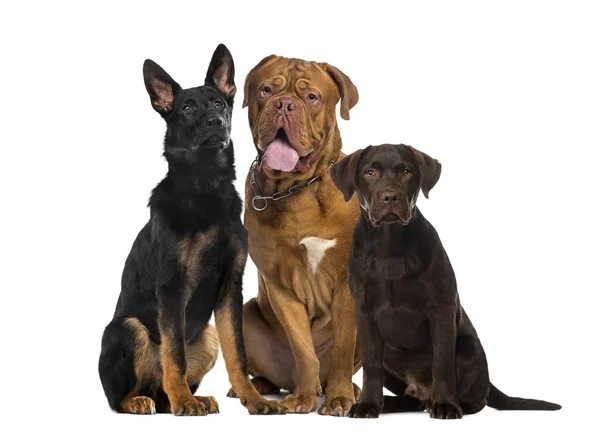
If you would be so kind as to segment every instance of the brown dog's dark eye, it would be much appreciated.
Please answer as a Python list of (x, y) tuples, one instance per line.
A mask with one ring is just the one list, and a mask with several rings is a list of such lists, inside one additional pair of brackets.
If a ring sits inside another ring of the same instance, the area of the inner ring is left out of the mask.
[(375, 176), (375, 171), (371, 169), (368, 169), (365, 173), (365, 175), (371, 177)]
[(270, 86), (266, 86), (264, 87), (263, 87), (260, 93), (261, 97), (266, 97), (271, 95), (272, 94), (272, 90)]
[(412, 170), (411, 170), (407, 168), (403, 170), (403, 173), (406, 175), (412, 175)]
[(314, 94), (312, 93), (308, 95), (308, 99), (313, 102), (317, 100), (317, 96)]
[(214, 103), (215, 107), (219, 108), (223, 107), (223, 102), (219, 100), (216, 100)]
[(192, 108), (189, 104), (185, 104), (182, 109), (185, 112), (189, 112), (193, 109)]

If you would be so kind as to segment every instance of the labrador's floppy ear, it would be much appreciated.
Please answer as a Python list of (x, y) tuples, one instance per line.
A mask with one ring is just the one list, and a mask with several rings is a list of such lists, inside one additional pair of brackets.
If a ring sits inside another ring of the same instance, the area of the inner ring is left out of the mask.
[(417, 162), (420, 176), (420, 187), (425, 197), (428, 198), (429, 192), (436, 184), (440, 177), (442, 166), (440, 162), (426, 154), (410, 146), (406, 145), (412, 153)]
[(244, 90), (244, 95), (242, 108), (248, 107), (248, 100), (250, 84), (253, 76), (257, 70), (272, 60), (280, 57), (276, 55), (269, 55), (261, 60), (247, 75), (245, 79)]
[(337, 68), (327, 63), (320, 64), (336, 83), (341, 98), (340, 109), (340, 115), (345, 120), (350, 120), (349, 110), (355, 106), (359, 99), (358, 91), (350, 78)]
[(344, 200), (347, 202), (351, 199), (355, 191), (357, 169), (359, 164), (363, 149), (359, 149), (343, 159), (331, 168), (331, 177), (334, 183), (344, 196)]
[(232, 55), (225, 45), (219, 43), (212, 57), (207, 73), (205, 81), (205, 85), (216, 88), (224, 94), (231, 105), (236, 92), (236, 88), (234, 80), (235, 70)]
[(148, 58), (144, 63), (143, 68), (144, 83), (149, 94), (153, 108), (164, 117), (171, 111), (174, 102), (177, 95), (181, 90), (181, 87), (157, 64)]

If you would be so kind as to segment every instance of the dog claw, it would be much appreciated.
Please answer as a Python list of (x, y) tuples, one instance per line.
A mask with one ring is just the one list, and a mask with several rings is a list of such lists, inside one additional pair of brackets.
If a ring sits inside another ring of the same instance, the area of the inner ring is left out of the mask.
[(345, 397), (337, 397), (329, 400), (328, 401), (327, 397), (325, 401), (319, 409), (318, 413), (322, 415), (328, 415), (333, 416), (344, 417), (348, 415), (355, 401), (353, 399)]
[(210, 414), (219, 413), (219, 406), (215, 398), (211, 396), (206, 397), (200, 396), (195, 396), (195, 399), (202, 403), (203, 404), (205, 408), (207, 413)]
[(252, 404), (247, 405), (248, 412), (253, 415), (264, 415), (285, 414), (286, 412), (285, 407), (281, 405), (278, 401), (266, 400), (260, 400)]
[(144, 415), (149, 414), (156, 414), (156, 407), (154, 402), (151, 398), (144, 396), (140, 396), (132, 398), (122, 405), (122, 408), (125, 413), (138, 414)]
[(441, 403), (434, 402), (429, 409), (430, 417), (434, 419), (461, 419), (463, 415), (460, 405), (448, 402), (439, 402)]
[(381, 411), (381, 407), (376, 404), (372, 403), (357, 403), (352, 406), (348, 415), (348, 417), (355, 418), (378, 418)]
[(207, 408), (203, 400), (199, 398), (203, 397), (192, 397), (192, 399), (179, 402), (172, 404), (172, 413), (176, 416), (204, 416), (208, 414)]
[(316, 395), (308, 394), (310, 395), (297, 395), (291, 394), (282, 399), (282, 405), (287, 408), (290, 413), (309, 413), (316, 410), (317, 402), (318, 399)]

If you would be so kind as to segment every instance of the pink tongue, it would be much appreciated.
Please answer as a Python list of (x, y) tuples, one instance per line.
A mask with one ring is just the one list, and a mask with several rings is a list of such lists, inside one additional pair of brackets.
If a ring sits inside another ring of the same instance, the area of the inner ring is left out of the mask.
[(290, 172), (295, 168), (299, 158), (299, 156), (295, 149), (285, 140), (281, 139), (274, 139), (269, 145), (265, 151), (263, 157), (267, 166), (272, 169), (286, 172)]

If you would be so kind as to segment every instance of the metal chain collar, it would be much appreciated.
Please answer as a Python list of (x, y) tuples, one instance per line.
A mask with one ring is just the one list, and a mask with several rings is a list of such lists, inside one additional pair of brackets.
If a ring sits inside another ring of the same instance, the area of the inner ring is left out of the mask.
[[(329, 164), (323, 174), (313, 177), (305, 182), (296, 184), (286, 190), (277, 192), (270, 196), (263, 196), (257, 183), (255, 177), (255, 170), (256, 166), (259, 162), (259, 157), (258, 155), (251, 165), (249, 173), (250, 175), (250, 183), (254, 196), (252, 200), (252, 207), (257, 211), (262, 211), (267, 208), (269, 200), (276, 201), (286, 198), (311, 185), (314, 181), (319, 180), (326, 174), (339, 157), (339, 153), (336, 158), (330, 160)], [(257, 201), (265, 204), (261, 206), (257, 206)]]

